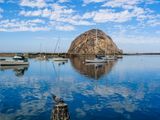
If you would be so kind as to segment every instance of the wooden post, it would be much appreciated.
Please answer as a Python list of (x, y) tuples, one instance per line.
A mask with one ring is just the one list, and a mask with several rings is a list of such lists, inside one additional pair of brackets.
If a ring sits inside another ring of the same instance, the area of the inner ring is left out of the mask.
[(52, 112), (52, 119), (50, 120), (70, 120), (70, 117), (68, 109), (68, 105), (65, 103), (59, 103), (55, 105)]

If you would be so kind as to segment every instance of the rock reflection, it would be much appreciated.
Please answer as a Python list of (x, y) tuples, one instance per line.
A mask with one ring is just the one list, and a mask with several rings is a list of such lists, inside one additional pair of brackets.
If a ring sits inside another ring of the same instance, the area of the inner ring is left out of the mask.
[(63, 99), (58, 97), (54, 95), (52, 95), (53, 101), (54, 99), (55, 104), (53, 108), (52, 113), (51, 120), (70, 120), (70, 116), (68, 110), (68, 106), (63, 100)]
[(86, 75), (90, 78), (97, 80), (99, 79), (104, 75), (109, 73), (114, 65), (115, 65), (116, 61), (109, 61), (106, 63), (84, 63), (84, 58), (82, 57), (72, 57), (71, 59), (71, 63), (74, 68), (79, 72), (84, 75)]
[(20, 66), (0, 66), (0, 70), (2, 71), (9, 70), (13, 70), (14, 71), (16, 76), (23, 76), (26, 71), (27, 71), (29, 66), (27, 65), (22, 65)]

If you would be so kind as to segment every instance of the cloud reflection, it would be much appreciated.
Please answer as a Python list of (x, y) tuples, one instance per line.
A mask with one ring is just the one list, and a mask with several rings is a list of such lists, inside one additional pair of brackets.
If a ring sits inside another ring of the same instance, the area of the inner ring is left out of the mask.
[[(129, 119), (133, 117), (132, 115), (138, 112), (139, 116), (142, 113), (147, 114), (147, 112), (151, 112), (156, 109), (159, 110), (159, 105), (157, 102), (156, 106), (152, 101), (152, 97), (159, 99), (160, 83), (156, 76), (153, 78), (140, 79), (142, 80), (137, 79), (138, 76), (131, 78), (134, 80), (128, 80), (128, 71), (124, 71), (123, 75), (126, 77), (118, 78), (115, 77), (118, 72), (113, 70), (111, 74), (103, 73), (103, 78), (108, 77), (108, 79), (101, 79), (101, 76), (98, 81), (93, 81), (87, 80), (86, 81), (87, 77), (83, 77), (74, 70), (69, 63), (66, 64), (69, 64), (64, 66), (66, 69), (59, 69), (60, 75), (61, 75), (58, 79), (55, 73), (51, 75), (51, 73), (39, 75), (35, 74), (30, 74), (34, 71), (31, 71), (28, 76), (18, 77), (11, 77), (1, 73), (0, 80), (0, 119), (4, 120), (25, 119), (30, 119), (36, 116), (45, 116), (46, 119), (50, 119), (53, 104), (51, 96), (51, 92), (63, 98), (69, 106), (70, 113), (72, 114), (71, 119), (78, 119), (76, 120), (85, 119), (83, 120), (89, 119), (90, 116), (97, 116), (95, 115), (103, 116), (106, 118), (110, 118), (110, 114), (105, 114), (109, 111), (114, 115), (122, 115), (125, 119)], [(53, 68), (49, 68), (49, 70), (55, 72)], [(10, 95), (12, 99), (8, 99)], [(81, 63), (76, 63), (80, 66)], [(38, 120), (43, 119), (41, 118), (37, 118)], [(114, 68), (118, 66), (116, 64)], [(66, 72), (65, 74), (67, 68), (67, 75)], [(158, 111), (155, 112), (159, 113)]]

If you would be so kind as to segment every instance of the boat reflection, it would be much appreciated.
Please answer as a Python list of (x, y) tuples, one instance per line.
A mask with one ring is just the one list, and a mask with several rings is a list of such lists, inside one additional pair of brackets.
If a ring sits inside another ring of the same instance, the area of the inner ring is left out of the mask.
[(69, 62), (67, 61), (55, 61), (52, 63), (58, 64), (60, 66), (64, 65)]
[(111, 61), (106, 62), (108, 63), (85, 63), (84, 60), (86, 58), (80, 57), (72, 57), (71, 59), (71, 63), (74, 68), (80, 73), (84, 75), (86, 75), (90, 78), (98, 80), (99, 79), (104, 75), (109, 73), (114, 65), (115, 65), (116, 61), (117, 60)]
[(24, 74), (28, 69), (29, 65), (23, 65), (19, 66), (0, 66), (0, 70), (2, 71), (9, 70), (13, 70), (14, 71), (16, 76), (23, 76)]

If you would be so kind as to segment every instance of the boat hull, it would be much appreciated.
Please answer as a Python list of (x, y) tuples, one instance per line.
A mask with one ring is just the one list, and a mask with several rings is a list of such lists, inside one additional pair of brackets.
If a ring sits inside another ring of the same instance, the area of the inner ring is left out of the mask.
[(108, 61), (105, 60), (85, 60), (86, 63), (104, 63)]
[(117, 60), (117, 57), (113, 56), (115, 57), (102, 57), (103, 60)]
[(54, 58), (51, 60), (56, 61), (68, 61), (68, 59), (66, 58)]
[(0, 66), (12, 66), (25, 65), (29, 65), (29, 62), (25, 62), (13, 61), (0, 61)]

